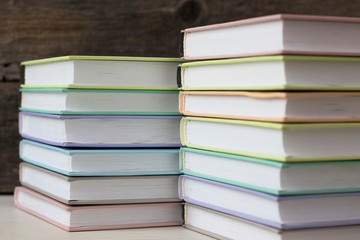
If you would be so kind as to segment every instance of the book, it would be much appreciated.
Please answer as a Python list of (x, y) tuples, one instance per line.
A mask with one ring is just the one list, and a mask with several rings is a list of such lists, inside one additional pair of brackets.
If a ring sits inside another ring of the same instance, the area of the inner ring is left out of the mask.
[(15, 187), (15, 205), (19, 208), (48, 222), (67, 231), (77, 231), (98, 230), (115, 229), (166, 226), (182, 225), (182, 207), (181, 203), (155, 203), (133, 204), (109, 205), (77, 206), (70, 206), (59, 202), (44, 195), (24, 187)]
[(162, 202), (171, 202), (180, 201), (177, 192), (177, 185), (178, 175), (130, 176), (115, 176), (99, 177), (95, 176), (89, 177), (69, 177), (28, 163), (22, 162), (20, 165), (19, 175), (21, 184), (66, 204), (73, 205), (112, 204), (129, 203)]
[(181, 141), (183, 146), (219, 152), (236, 154), (278, 161), (290, 162), (321, 161), (356, 160), (360, 158), (360, 150), (358, 146), (360, 139), (360, 122), (348, 123), (279, 123), (213, 118), (189, 117), (184, 117), (181, 121)]
[(19, 117), (19, 130), (22, 137), (41, 142), (53, 145), (69, 147), (164, 147), (177, 147), (181, 146), (179, 134), (179, 127), (181, 116), (143, 116), (133, 115), (129, 116), (113, 115), (57, 115), (28, 112), (20, 112)]
[(246, 220), (206, 208), (191, 204), (185, 203), (185, 227), (192, 230), (211, 236), (217, 239), (227, 239), (250, 240), (266, 239), (269, 240), (298, 240), (302, 239), (313, 240), (318, 239), (337, 240), (346, 237), (347, 240), (354, 240), (359, 239), (360, 233), (360, 229), (359, 225), (354, 225), (334, 227), (327, 227), (286, 230), (281, 230)]
[(183, 60), (175, 58), (141, 57), (102, 56), (63, 56), (58, 57), (27, 61), (21, 63), (21, 67), (22, 71), (21, 76), (22, 87), (42, 87), (73, 88), (134, 89), (174, 90), (177, 90), (176, 83), (176, 76), (174, 73), (179, 63), (183, 62)]
[(263, 192), (275, 195), (292, 195), (349, 192), (360, 192), (360, 181), (359, 177), (360, 169), (360, 161), (356, 160), (346, 161), (328, 161), (318, 162), (288, 163), (280, 162), (264, 159), (248, 157), (244, 156), (183, 147), (180, 151), (180, 167), (182, 173), (211, 180), (230, 184)]
[(184, 90), (261, 90), (271, 90), (275, 91), (284, 90), (288, 91), (293, 90), (305, 90), (312, 91), (316, 90), (329, 91), (351, 91), (360, 90), (360, 85), (356, 78), (360, 73), (360, 57), (354, 57), (290, 55), (276, 55), (272, 56), (263, 56), (213, 60), (188, 62), (179, 65), (177, 77), (178, 86)]
[(184, 58), (188, 60), (198, 59), (227, 58), (262, 55), (285, 54), (339, 55), (351, 55), (356, 56), (360, 55), (360, 45), (359, 47), (360, 35), (358, 29), (360, 25), (360, 18), (327, 16), (302, 15), (292, 14), (277, 14), (266, 16), (253, 18), (230, 22), (191, 28), (186, 29), (182, 31), (183, 39), (180, 51)]
[(277, 196), (232, 185), (186, 175), (181, 175), (179, 179), (179, 195), (185, 202), (190, 203), (235, 216), (251, 221), (270, 226), (279, 229), (293, 229), (336, 226), (351, 225), (360, 223), (360, 192), (350, 193), (316, 194), (288, 196)]
[(150, 149), (146, 148), (124, 149), (117, 149), (75, 148), (70, 148), (58, 147), (24, 139), (20, 141), (20, 158), (24, 161), (50, 170), (68, 176), (120, 176), (143, 175), (149, 175), (180, 174), (179, 165), (179, 148), (160, 148)]
[(239, 91), (184, 91), (180, 93), (180, 112), (188, 116), (223, 118), (246, 120), (268, 121), (275, 122), (360, 122), (360, 110), (359, 106), (360, 100), (360, 92), (261, 92)]
[(23, 88), (19, 90), (21, 94), (20, 111), (27, 111), (54, 114), (66, 114), (79, 115), (81, 114), (94, 115), (180, 115), (178, 108), (178, 91), (142, 90), (130, 90), (108, 89), (104, 90), (94, 89), (78, 89), (56, 88)]

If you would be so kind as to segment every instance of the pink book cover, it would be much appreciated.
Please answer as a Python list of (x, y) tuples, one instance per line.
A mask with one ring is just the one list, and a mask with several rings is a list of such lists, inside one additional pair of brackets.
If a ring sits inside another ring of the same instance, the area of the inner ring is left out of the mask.
[(239, 26), (255, 24), (273, 21), (284, 20), (304, 21), (329, 22), (359, 23), (360, 23), (360, 18), (354, 17), (330, 16), (311, 15), (291, 14), (276, 14), (272, 15), (257, 17), (246, 19), (202, 26), (184, 29), (181, 32), (183, 40), (182, 42), (181, 40), (180, 53), (183, 59), (190, 60), (212, 59), (223, 58), (245, 57), (266, 55), (289, 54), (319, 55), (338, 55), (353, 56), (357, 56), (360, 54), (357, 52), (335, 52), (313, 51), (308, 51), (304, 50), (300, 51), (292, 50), (281, 49), (272, 51), (241, 54), (241, 53), (228, 54), (224, 55), (208, 56), (187, 56), (185, 52), (186, 46), (186, 35), (190, 33), (204, 31), (214, 30), (222, 28), (229, 28)]
[[(183, 224), (182, 211), (182, 203), (155, 203), (133, 204), (102, 205), (84, 206), (71, 206), (64, 204), (28, 188), (20, 186), (22, 187), (16, 187), (14, 193), (14, 199), (16, 207), (39, 218), (56, 226), (64, 230), (69, 231), (82, 231), (99, 230), (122, 229), (151, 227), (172, 226), (177, 226)], [(126, 223), (110, 225), (94, 225), (88, 226), (84, 225), (80, 226), (73, 226), (65, 225), (59, 222), (55, 219), (47, 216), (41, 212), (33, 209), (26, 205), (26, 203), (22, 203), (21, 198), (22, 193), (27, 194), (35, 198), (39, 201), (44, 201), (48, 204), (59, 207), (60, 208), (71, 213), (81, 210), (92, 209), (97, 209), (99, 210), (104, 209), (129, 208), (127, 209), (135, 208), (133, 209), (143, 208), (144, 210), (149, 209), (160, 206), (168, 207), (172, 206), (179, 209), (179, 214), (174, 214), (171, 220), (164, 222), (159, 222), (155, 221), (151, 222), (146, 222), (134, 224), (126, 224)]]

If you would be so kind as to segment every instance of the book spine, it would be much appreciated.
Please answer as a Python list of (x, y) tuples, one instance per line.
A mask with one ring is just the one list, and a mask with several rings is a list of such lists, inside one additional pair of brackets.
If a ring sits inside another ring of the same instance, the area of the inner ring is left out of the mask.
[(185, 94), (182, 92), (180, 92), (179, 95), (179, 112), (182, 114), (184, 114), (185, 110), (185, 102), (186, 94)]
[(179, 48), (179, 55), (182, 59), (184, 56), (184, 51), (185, 45), (184, 47), (185, 36), (186, 36), (184, 32), (182, 30), (179, 37), (180, 38), (179, 43), (180, 41)]
[(178, 66), (177, 69), (177, 84), (178, 88), (182, 88), (182, 74), (183, 76), (182, 71), (183, 71), (181, 66)]
[(21, 85), (25, 84), (25, 67), (26, 66), (22, 65), (20, 67), (20, 83)]

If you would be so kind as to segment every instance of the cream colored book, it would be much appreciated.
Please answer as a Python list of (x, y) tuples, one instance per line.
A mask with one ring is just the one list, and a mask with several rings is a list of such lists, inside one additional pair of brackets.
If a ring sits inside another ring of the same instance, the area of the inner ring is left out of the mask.
[(22, 83), (22, 87), (33, 87), (37, 88), (44, 87), (70, 88), (121, 89), (136, 89), (159, 90), (177, 90), (176, 81), (176, 69), (179, 63), (183, 62), (183, 60), (176, 58), (146, 57), (99, 56), (65, 56), (27, 61), (21, 63), (22, 69), (21, 79)]
[(360, 122), (348, 123), (278, 123), (214, 118), (186, 117), (181, 119), (181, 141), (183, 146), (213, 151), (236, 154), (253, 157), (286, 162), (321, 161), (356, 160), (360, 158), (360, 150), (359, 146), (360, 138)]
[(360, 92), (273, 92), (233, 91), (184, 91), (180, 93), (179, 108), (180, 112), (189, 116), (208, 117), (263, 121), (280, 122), (355, 122), (360, 121)]
[(178, 73), (178, 86), (184, 90), (253, 90), (257, 90), (261, 91), (268, 90), (279, 91), (288, 90), (315, 91), (313, 90), (332, 91), (351, 91), (360, 90), (360, 85), (358, 78), (360, 71), (360, 59), (359, 57), (300, 55), (275, 55), (273, 56), (263, 56), (223, 59), (219, 60), (196, 61), (184, 63), (179, 66)]

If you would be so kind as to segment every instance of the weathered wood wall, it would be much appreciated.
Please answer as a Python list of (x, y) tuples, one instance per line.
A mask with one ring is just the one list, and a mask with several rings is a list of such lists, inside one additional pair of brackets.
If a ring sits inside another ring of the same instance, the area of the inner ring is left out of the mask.
[(0, 181), (0, 193), (11, 193), (15, 185), (18, 185), (18, 165), (20, 161), (18, 155), (18, 144), (19, 138), (17, 126), (17, 117), (19, 78), (19, 65), (20, 61), (49, 57), (68, 55), (116, 55), (139, 56), (165, 56), (178, 57), (179, 30), (189, 27), (242, 19), (252, 17), (278, 13), (288, 13), (360, 17), (360, 0), (223, 0), (74, 0), (2, 0), (0, 10)]

